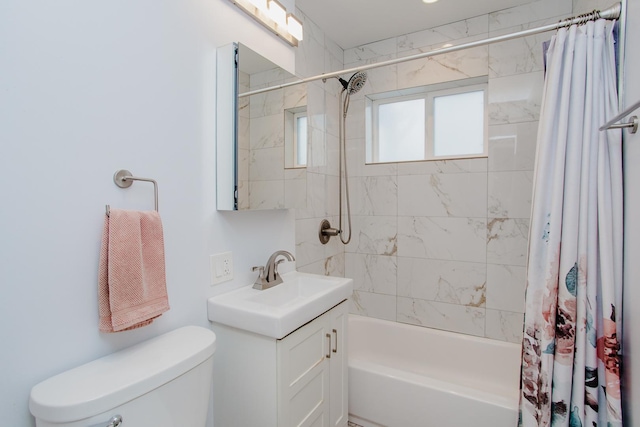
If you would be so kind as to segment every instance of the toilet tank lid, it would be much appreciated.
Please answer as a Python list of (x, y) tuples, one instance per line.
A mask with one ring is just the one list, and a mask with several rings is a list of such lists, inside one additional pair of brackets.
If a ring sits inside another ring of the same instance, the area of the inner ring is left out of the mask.
[(112, 409), (165, 384), (185, 373), (213, 356), (216, 344), (216, 336), (211, 330), (196, 326), (186, 326), (80, 366), (52, 377), (34, 386), (31, 391), (29, 406), (31, 413), (38, 419), (54, 422), (72, 422), (93, 416)]

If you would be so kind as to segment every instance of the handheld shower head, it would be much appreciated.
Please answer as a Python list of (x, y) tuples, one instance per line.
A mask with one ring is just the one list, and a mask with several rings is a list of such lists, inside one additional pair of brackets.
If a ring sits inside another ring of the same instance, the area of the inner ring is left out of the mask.
[(367, 76), (366, 72), (362, 71), (361, 72), (357, 72), (351, 76), (351, 78), (347, 81), (341, 78), (338, 79), (342, 85), (344, 90), (346, 90), (349, 95), (357, 92), (362, 89), (367, 80)]
[(348, 84), (346, 90), (351, 94), (355, 93), (362, 89), (367, 79), (367, 72), (361, 71), (356, 73), (349, 79)]

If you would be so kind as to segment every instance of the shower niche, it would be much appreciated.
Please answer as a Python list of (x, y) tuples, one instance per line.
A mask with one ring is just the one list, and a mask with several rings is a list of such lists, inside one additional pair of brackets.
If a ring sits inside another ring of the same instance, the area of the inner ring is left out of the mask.
[(243, 97), (243, 93), (299, 80), (298, 78), (239, 42), (217, 48), (216, 161), (217, 188), (216, 201), (217, 210), (230, 211), (300, 208), (306, 205), (306, 168), (292, 166), (287, 157), (293, 155), (287, 141), (292, 138), (289, 131), (291, 113), (304, 110), (307, 100), (306, 85), (300, 84)]

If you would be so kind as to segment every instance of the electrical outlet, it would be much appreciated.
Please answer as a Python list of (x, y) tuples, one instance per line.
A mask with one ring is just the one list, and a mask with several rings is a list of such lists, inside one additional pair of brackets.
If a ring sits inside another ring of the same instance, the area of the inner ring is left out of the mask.
[(210, 265), (212, 281), (211, 284), (214, 285), (234, 279), (233, 278), (233, 269), (232, 252), (225, 252), (223, 253), (214, 254), (210, 256)]

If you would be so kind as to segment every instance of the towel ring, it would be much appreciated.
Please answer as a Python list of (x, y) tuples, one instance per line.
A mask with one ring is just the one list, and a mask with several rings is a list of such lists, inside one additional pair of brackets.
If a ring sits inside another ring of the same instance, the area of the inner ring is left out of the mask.
[[(133, 181), (142, 181), (149, 182), (153, 183), (154, 187), (154, 199), (155, 211), (158, 211), (158, 189), (157, 182), (153, 179), (138, 177), (133, 176), (131, 172), (125, 169), (116, 171), (113, 177), (114, 182), (118, 187), (122, 188), (126, 188), (130, 187), (133, 183)], [(106, 204), (106, 215), (109, 216), (110, 214), (110, 206)]]

